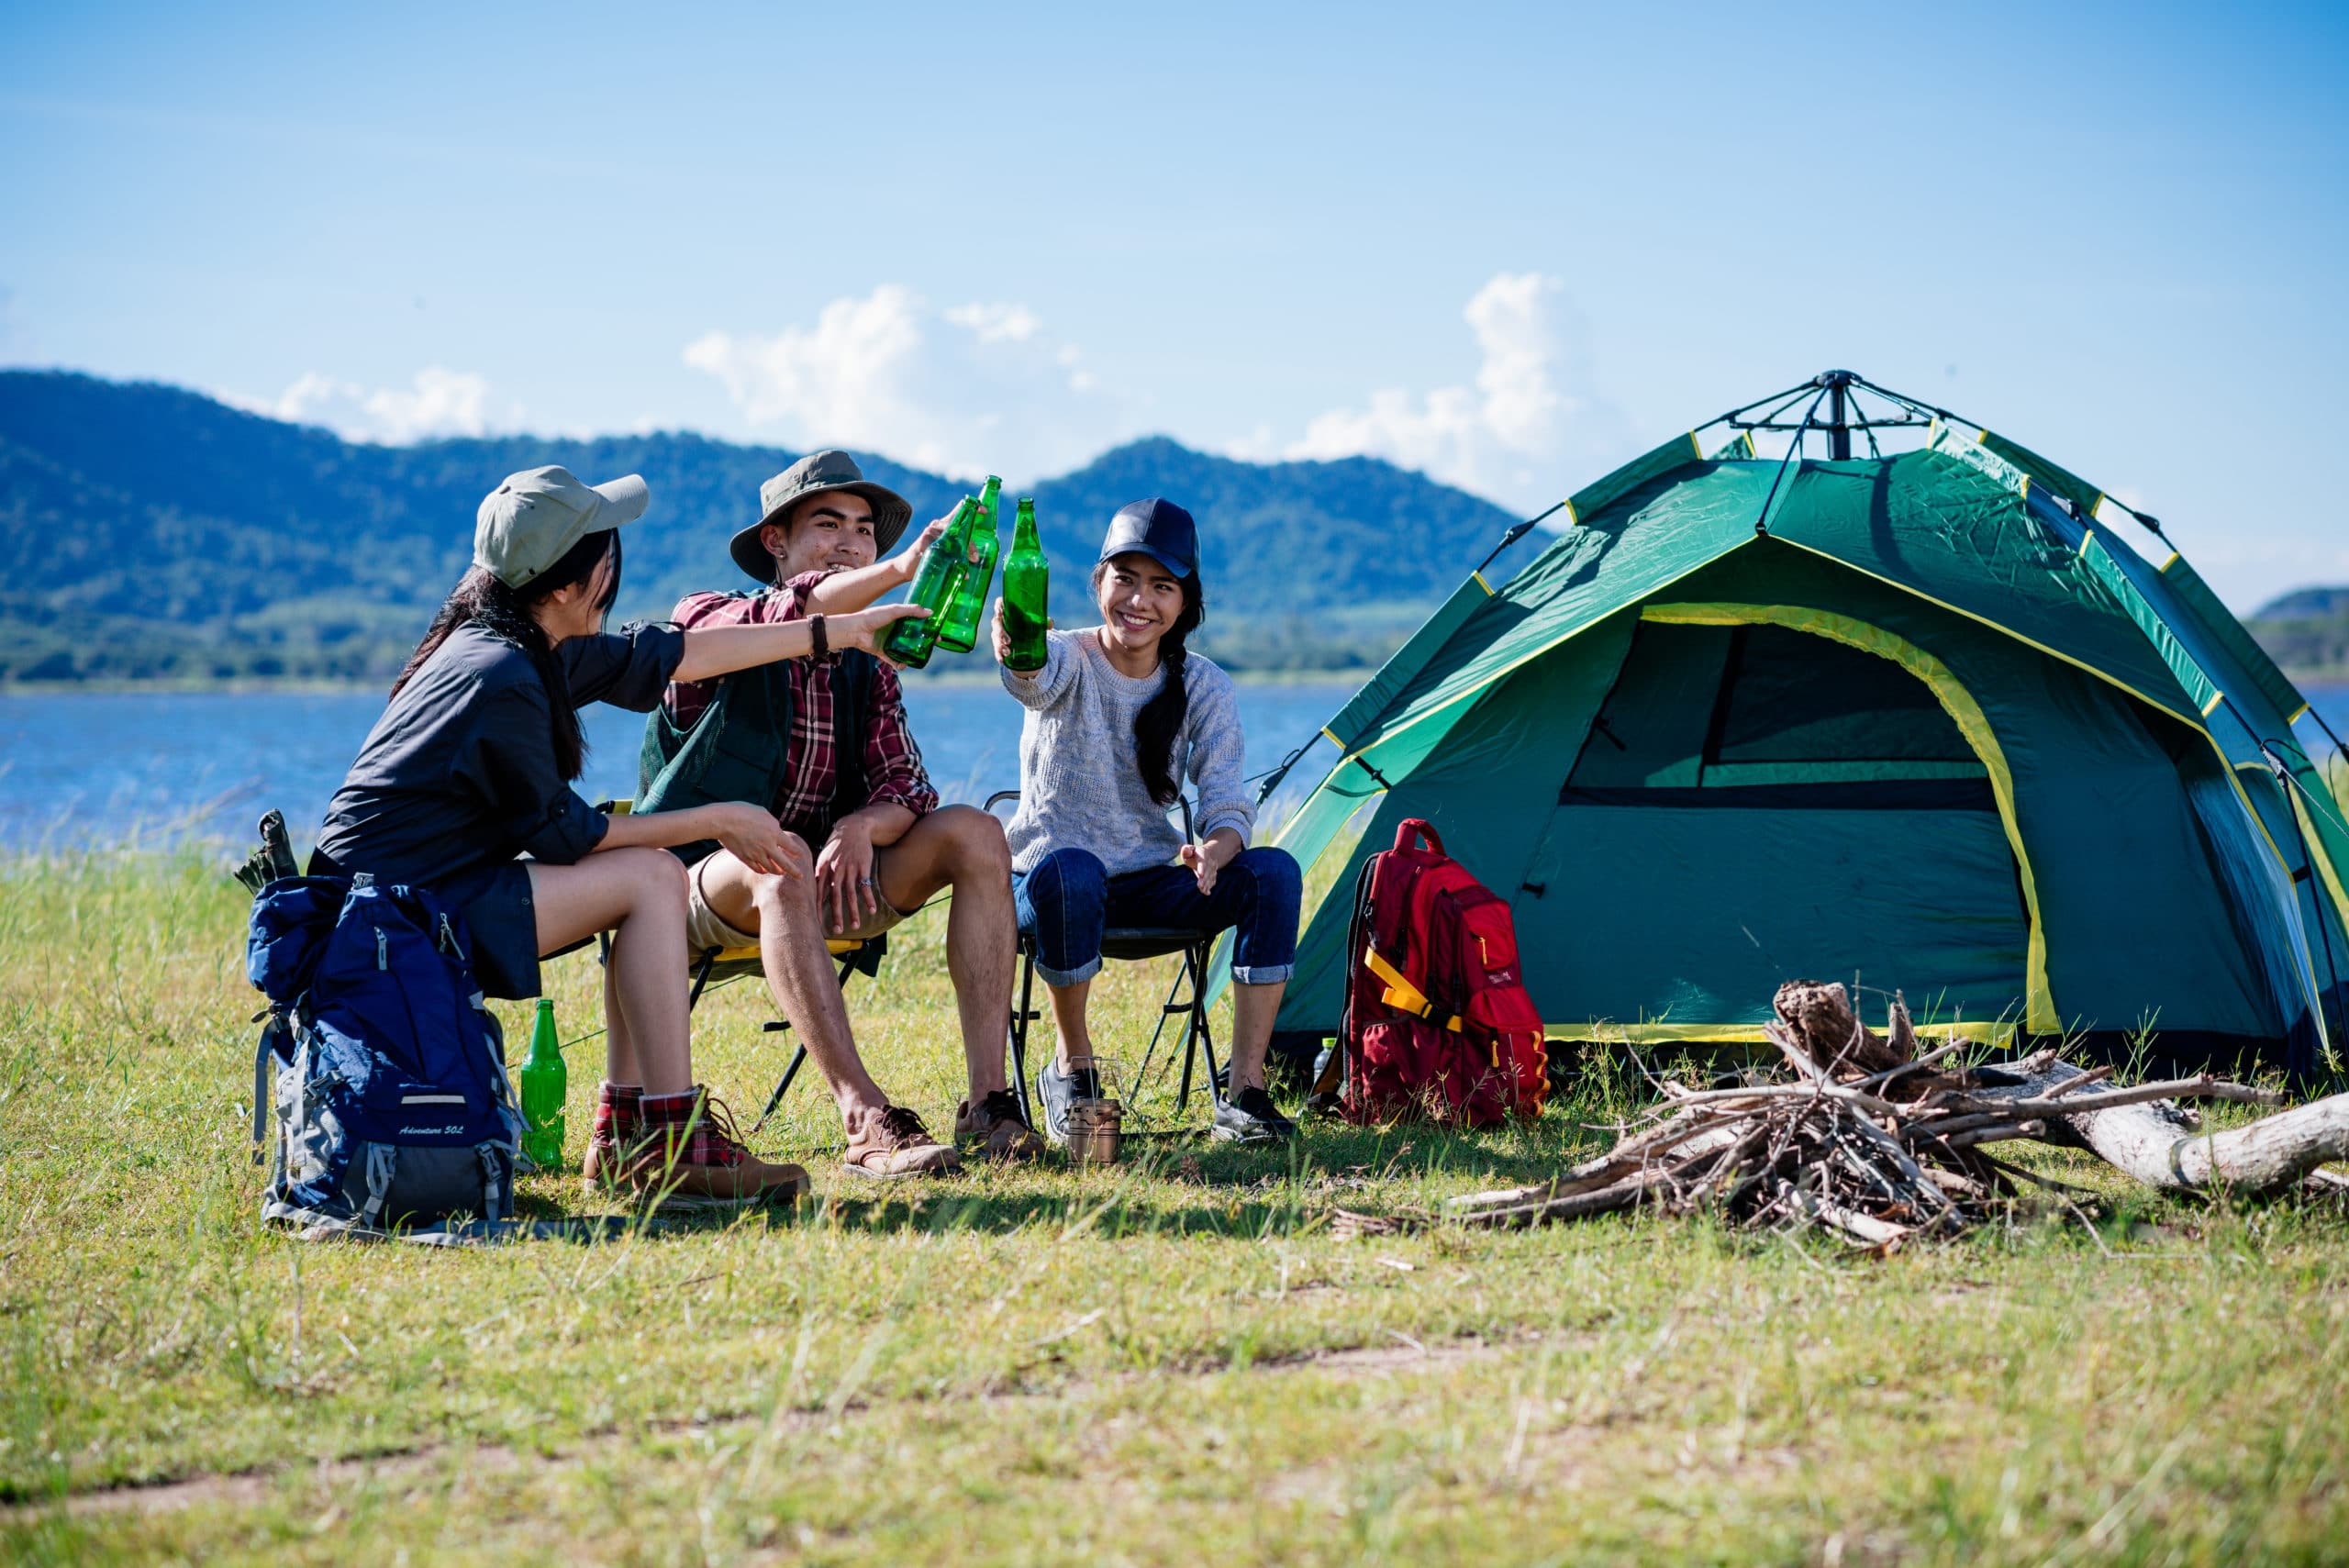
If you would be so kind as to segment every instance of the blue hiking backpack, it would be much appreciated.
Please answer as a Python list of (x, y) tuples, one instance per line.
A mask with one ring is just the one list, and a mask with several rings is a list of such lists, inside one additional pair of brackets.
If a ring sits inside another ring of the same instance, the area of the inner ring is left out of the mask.
[(494, 1224), (510, 1218), (520, 1122), (507, 1078), (501, 1032), (474, 980), (462, 923), (427, 887), (381, 884), (363, 874), (351, 877), (292, 877), (269, 884), (255, 899), (249, 930), (248, 975), (272, 1003), (256, 1052), (255, 1138), (274, 1147), (262, 1215), (314, 1235), (420, 1229), (462, 1215)]

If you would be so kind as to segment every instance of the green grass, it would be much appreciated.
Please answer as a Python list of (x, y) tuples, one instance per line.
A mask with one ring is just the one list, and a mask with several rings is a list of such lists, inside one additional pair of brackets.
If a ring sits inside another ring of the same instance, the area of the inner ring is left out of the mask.
[[(606, 1562), (2130, 1562), (2338, 1561), (2349, 1553), (2349, 1253), (2338, 1208), (2291, 1204), (2243, 1211), (2116, 1194), (2099, 1235), (2038, 1218), (1891, 1260), (1640, 1216), (1532, 1232), (1333, 1240), (1329, 1207), (1396, 1208), (1553, 1169), (1606, 1136), (1585, 1125), (1623, 1108), (1612, 1073), (1528, 1131), (1470, 1136), (1314, 1129), (1293, 1156), (1168, 1144), (1113, 1172), (994, 1172), (915, 1190), (852, 1188), (833, 1173), (837, 1125), (810, 1084), (760, 1142), (809, 1163), (824, 1207), (795, 1222), (760, 1218), (466, 1252), (298, 1243), (260, 1229), (246, 1124), (253, 997), (241, 978), (242, 902), (208, 864), (96, 861), (0, 864), (0, 1542), (8, 1561)], [(852, 1009), (885, 1084), (940, 1122), (960, 1093), (937, 924), (907, 927), (877, 985), (856, 981)], [(755, 1111), (779, 1064), (760, 997), (740, 985), (704, 1003), (696, 1042), (706, 1075), (740, 1109)], [(1097, 995), (1130, 1057), (1167, 970), (1116, 967)], [(570, 958), (549, 970), (566, 1035), (593, 1027), (591, 965)], [(572, 1049), (574, 1153), (601, 1060), (592, 1040)], [(530, 1181), (534, 1212), (588, 1211), (571, 1182)]]

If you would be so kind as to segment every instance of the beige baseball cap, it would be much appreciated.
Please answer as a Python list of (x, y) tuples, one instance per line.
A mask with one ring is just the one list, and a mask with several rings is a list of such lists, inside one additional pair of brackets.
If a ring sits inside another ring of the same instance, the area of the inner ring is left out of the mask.
[(642, 516), (650, 497), (642, 477), (632, 474), (590, 487), (561, 466), (550, 465), (509, 474), (480, 505), (474, 539), (473, 563), (488, 570), (509, 588), (521, 588), (546, 572), (584, 537), (614, 529)]

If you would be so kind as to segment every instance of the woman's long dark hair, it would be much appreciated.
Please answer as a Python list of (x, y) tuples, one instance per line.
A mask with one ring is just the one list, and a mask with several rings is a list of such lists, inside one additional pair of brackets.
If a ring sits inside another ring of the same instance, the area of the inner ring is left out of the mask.
[(596, 607), (607, 613), (618, 592), (622, 555), (617, 528), (585, 535), (544, 573), (519, 590), (508, 587), (484, 567), (472, 566), (454, 587), (390, 690), (394, 698), (434, 652), (460, 628), (473, 625), (516, 646), (530, 657), (547, 690), (551, 718), (551, 740), (558, 774), (568, 782), (581, 776), (586, 743), (559, 662), (531, 608), (559, 589), (588, 583), (607, 552), (612, 565), (608, 582)]
[[(1205, 605), (1201, 582), (1197, 571), (1179, 580), (1184, 596), (1184, 607), (1158, 646), (1166, 678), (1159, 690), (1141, 710), (1135, 719), (1137, 758), (1142, 780), (1152, 801), (1169, 806), (1179, 797), (1180, 784), (1173, 767), (1174, 744), (1187, 718), (1188, 697), (1186, 673), (1187, 636), (1204, 621)], [(1108, 562), (1102, 562), (1095, 568), (1091, 581), (1097, 599)]]

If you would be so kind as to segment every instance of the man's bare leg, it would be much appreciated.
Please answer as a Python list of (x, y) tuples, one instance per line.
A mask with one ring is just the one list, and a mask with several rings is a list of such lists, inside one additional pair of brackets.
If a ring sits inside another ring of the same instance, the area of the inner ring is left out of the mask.
[(813, 875), (796, 879), (754, 873), (729, 851), (719, 851), (696, 866), (704, 898), (720, 917), (739, 930), (758, 933), (764, 973), (776, 1005), (792, 1024), (835, 1098), (844, 1126), (853, 1132), (870, 1113), (890, 1104), (858, 1056), (839, 982), (828, 950)]
[(951, 885), (952, 892), (947, 929), (947, 963), (955, 992), (972, 1105), (1008, 1086), (1006, 1026), (1009, 1012), (1017, 950), (1017, 918), (1010, 889), (1010, 858), (999, 819), (973, 806), (952, 806), (924, 815), (880, 855), (879, 891), (894, 908), (911, 910)]

